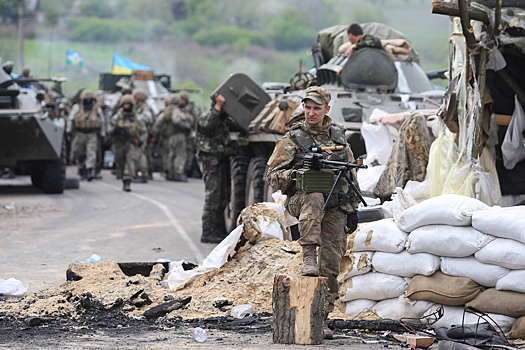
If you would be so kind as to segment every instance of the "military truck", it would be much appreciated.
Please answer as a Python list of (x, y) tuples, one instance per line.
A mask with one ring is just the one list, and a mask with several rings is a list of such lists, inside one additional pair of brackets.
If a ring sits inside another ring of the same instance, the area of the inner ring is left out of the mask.
[(271, 201), (270, 195), (274, 192), (265, 181), (266, 163), (273, 149), (274, 144), (285, 132), (284, 124), (293, 113), (299, 111), (306, 87), (317, 85), (328, 89), (332, 94), (330, 115), (334, 123), (344, 125), (347, 130), (346, 137), (356, 157), (366, 154), (365, 144), (360, 132), (362, 122), (367, 121), (376, 108), (388, 113), (399, 113), (416, 109), (436, 109), (442, 102), (444, 91), (436, 88), (419, 65), (419, 55), (402, 33), (385, 25), (377, 23), (366, 23), (361, 25), (365, 33), (374, 35), (382, 40), (383, 46), (390, 45), (387, 50), (364, 48), (349, 56), (338, 53), (337, 48), (347, 40), (346, 25), (333, 26), (319, 31), (317, 41), (312, 47), (313, 67), (306, 71), (299, 70), (288, 82), (266, 82), (260, 86), (244, 74), (233, 74), (213, 92), (223, 94), (227, 101), (223, 108), (237, 123), (239, 127), (231, 136), (238, 149), (238, 155), (231, 158), (231, 197), (225, 216), (230, 229), (234, 229), (237, 217), (243, 208), (257, 202)]
[(50, 81), (58, 84), (64, 79), (43, 79), (21, 78), (14, 79), (3, 70), (0, 70), (0, 167), (15, 168), (17, 173), (28, 173), (34, 186), (40, 188), (44, 193), (57, 194), (63, 193), (66, 185), (66, 159), (65, 120), (57, 113), (53, 113), (53, 103), (47, 104), (46, 102), (49, 98), (42, 86), (42, 81)]

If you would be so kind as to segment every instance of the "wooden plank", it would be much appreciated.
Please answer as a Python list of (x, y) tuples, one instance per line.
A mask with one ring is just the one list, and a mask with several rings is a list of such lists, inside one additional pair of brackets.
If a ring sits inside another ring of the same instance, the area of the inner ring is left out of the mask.
[(405, 342), (408, 346), (412, 346), (418, 348), (426, 348), (433, 344), (435, 338), (428, 336), (417, 335), (406, 333), (402, 333), (404, 334), (394, 334), (393, 337), (401, 342)]

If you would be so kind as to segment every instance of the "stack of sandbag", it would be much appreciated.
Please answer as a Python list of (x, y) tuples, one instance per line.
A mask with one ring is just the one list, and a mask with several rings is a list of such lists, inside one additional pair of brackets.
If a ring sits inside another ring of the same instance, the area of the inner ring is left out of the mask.
[[(353, 316), (366, 309), (376, 312), (380, 317), (398, 319), (414, 319), (432, 314), (441, 306), (445, 315), (432, 326), (436, 328), (480, 322), (478, 315), (464, 311), (467, 306), (488, 314), (504, 331), (509, 331), (515, 322), (510, 337), (524, 336), (525, 330), (515, 329), (520, 324), (525, 324), (524, 320), (515, 323), (516, 318), (525, 316), (525, 232), (525, 207), (512, 207), (508, 208), (490, 207), (478, 200), (463, 196), (450, 194), (431, 198), (408, 208), (395, 221), (388, 219), (362, 226), (349, 238), (351, 251), (372, 254), (369, 273), (343, 279), (342, 300), (347, 302), (346, 313)], [(373, 280), (372, 276), (381, 276), (381, 281)], [(374, 290), (376, 283), (381, 285), (376, 287), (382, 294)]]

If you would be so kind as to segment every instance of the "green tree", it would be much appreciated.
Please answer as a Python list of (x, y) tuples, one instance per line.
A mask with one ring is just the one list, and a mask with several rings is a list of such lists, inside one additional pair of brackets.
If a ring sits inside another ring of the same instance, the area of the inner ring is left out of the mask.
[(316, 34), (316, 30), (310, 26), (312, 15), (305, 10), (287, 6), (283, 8), (279, 16), (272, 20), (268, 26), (269, 32), (269, 36), (272, 40), (276, 48), (282, 50), (295, 50), (308, 47), (315, 41)]

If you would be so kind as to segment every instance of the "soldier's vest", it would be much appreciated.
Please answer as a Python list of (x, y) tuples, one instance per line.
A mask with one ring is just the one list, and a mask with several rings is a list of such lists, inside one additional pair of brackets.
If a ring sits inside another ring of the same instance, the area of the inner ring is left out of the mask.
[(129, 134), (129, 136), (120, 135), (116, 137), (121, 141), (127, 141), (130, 137), (134, 138), (139, 139), (140, 133), (140, 125), (136, 116), (135, 113), (121, 113), (117, 121), (117, 127), (123, 128), (127, 130)]
[[(347, 145), (345, 137), (345, 129), (339, 126), (331, 125), (330, 128), (330, 139), (321, 141), (313, 138), (306, 131), (299, 127), (289, 131), (288, 135), (293, 142), (300, 148), (302, 154), (310, 152), (313, 147), (345, 146), (343, 150), (337, 151), (334, 150), (327, 160), (336, 161), (348, 162), (348, 150), (346, 149)], [(327, 208), (329, 208), (349, 203), (352, 198), (357, 196), (352, 189), (345, 178), (341, 177), (336, 187), (334, 192), (327, 203)], [(294, 183), (291, 188), (287, 189), (286, 194), (290, 196), (296, 192), (295, 183)], [(329, 191), (323, 193), (325, 200), (328, 199)], [(334, 179), (336, 175), (334, 171)]]
[(174, 105), (170, 105), (165, 108), (160, 133), (162, 138), (166, 139), (170, 137), (172, 135), (178, 132), (178, 130), (177, 126), (173, 123), (172, 119), (172, 115), (175, 110), (175, 106)]
[(100, 130), (102, 126), (102, 118), (98, 115), (97, 110), (98, 109), (97, 105), (93, 106), (91, 110), (87, 114), (82, 105), (81, 104), (79, 112), (75, 114), (74, 119), (74, 127), (76, 131), (81, 132), (95, 132)]

